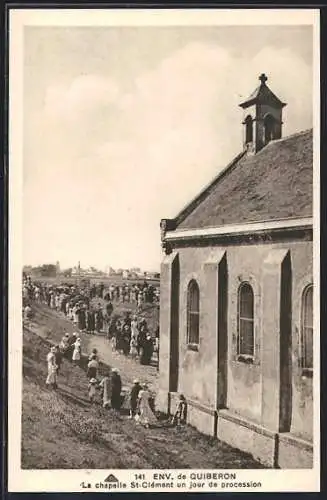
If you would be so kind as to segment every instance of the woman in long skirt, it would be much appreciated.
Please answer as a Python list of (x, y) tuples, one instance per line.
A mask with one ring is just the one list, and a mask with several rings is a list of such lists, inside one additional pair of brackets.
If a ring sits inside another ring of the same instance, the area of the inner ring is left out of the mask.
[(113, 409), (118, 410), (120, 409), (121, 403), (121, 390), (122, 386), (121, 379), (118, 369), (114, 368), (112, 369), (111, 386), (111, 405)]
[(73, 363), (78, 365), (81, 358), (81, 342), (80, 338), (77, 338), (76, 342), (73, 344), (74, 348), (72, 358)]
[(48, 371), (48, 375), (46, 381), (46, 385), (48, 386), (52, 386), (55, 390), (57, 387), (57, 368), (55, 355), (56, 349), (55, 347), (51, 347), (51, 349), (47, 356)]
[(96, 319), (95, 317), (96, 324), (95, 328), (97, 332), (101, 332), (103, 328), (103, 315), (101, 310), (98, 310), (96, 313)]
[(130, 342), (130, 355), (132, 359), (136, 359), (136, 358), (138, 354), (137, 345), (137, 341), (132, 335)]
[(146, 384), (143, 384), (142, 389), (139, 393), (138, 397), (139, 401), (139, 413), (140, 411), (139, 418), (136, 420), (147, 428), (151, 425), (153, 425), (157, 422), (157, 418), (151, 409), (149, 402), (151, 395)]
[(109, 407), (110, 407), (111, 401), (112, 392), (110, 368), (109, 367), (107, 375), (102, 379), (99, 385), (102, 390), (103, 406), (104, 408)]
[(86, 328), (86, 319), (85, 310), (84, 308), (80, 308), (78, 312), (78, 326), (79, 330), (84, 331)]

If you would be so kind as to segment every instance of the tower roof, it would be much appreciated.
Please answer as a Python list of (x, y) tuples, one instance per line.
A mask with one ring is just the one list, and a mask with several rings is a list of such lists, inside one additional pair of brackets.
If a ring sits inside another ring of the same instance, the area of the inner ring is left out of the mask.
[(268, 79), (264, 73), (260, 75), (259, 79), (261, 83), (247, 99), (238, 105), (244, 109), (254, 104), (270, 104), (280, 108), (286, 106), (286, 103), (283, 103), (270, 89), (266, 84), (266, 82)]

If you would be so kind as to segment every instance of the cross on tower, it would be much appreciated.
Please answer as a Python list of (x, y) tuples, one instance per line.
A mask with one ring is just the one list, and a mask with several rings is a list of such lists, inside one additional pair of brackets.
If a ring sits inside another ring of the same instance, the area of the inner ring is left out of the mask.
[(267, 80), (268, 80), (267, 76), (263, 73), (262, 73), (259, 78), (259, 79), (263, 85), (264, 85)]

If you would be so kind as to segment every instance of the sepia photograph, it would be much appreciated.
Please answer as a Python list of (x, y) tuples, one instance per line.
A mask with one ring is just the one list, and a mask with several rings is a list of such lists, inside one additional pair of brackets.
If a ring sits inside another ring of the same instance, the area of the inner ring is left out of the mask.
[[(319, 78), (318, 13), (313, 10), (264, 11), (215, 10), (196, 16), (196, 12), (158, 11), (113, 12), (109, 10), (75, 11), (31, 9), (11, 12), (9, 95), (10, 109), (9, 253), (11, 257), (9, 295), (9, 472), (18, 467), (11, 484), (14, 491), (275, 491), (286, 488), (316, 491), (319, 486), (319, 259)], [(268, 480), (268, 471), (281, 475), (281, 481)]]

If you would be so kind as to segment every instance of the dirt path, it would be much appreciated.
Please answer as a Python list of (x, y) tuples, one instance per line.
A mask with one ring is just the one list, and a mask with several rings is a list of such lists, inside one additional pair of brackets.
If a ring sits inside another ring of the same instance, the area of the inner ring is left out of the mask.
[[(119, 369), (122, 379), (123, 385), (129, 386), (132, 382), (134, 378), (138, 378), (140, 382), (144, 382), (148, 384), (151, 391), (157, 393), (158, 383), (158, 372), (156, 366), (145, 366), (117, 352), (113, 352), (110, 344), (104, 335), (92, 335), (81, 332), (77, 332), (82, 341), (82, 352), (89, 355), (93, 348), (97, 348), (101, 362)], [(73, 333), (76, 329), (74, 325), (61, 313), (50, 309), (41, 303), (33, 306), (35, 313), (35, 319), (29, 323), (30, 330), (42, 337), (54, 343), (59, 343), (65, 332)]]
[[(187, 425), (179, 430), (170, 426), (167, 421), (159, 421), (155, 427), (147, 429), (128, 419), (127, 408), (123, 407), (120, 413), (102, 408), (101, 404), (90, 405), (87, 396), (87, 381), (85, 373), (80, 367), (74, 367), (69, 360), (65, 360), (60, 371), (57, 391), (48, 390), (45, 385), (45, 381), (47, 373), (46, 356), (49, 346), (41, 336), (34, 334), (39, 325), (35, 322), (24, 328), (23, 372), (22, 452), (22, 469), (76, 469), (80, 468), (93, 469), (129, 468), (142, 469), (192, 469), (216, 469), (262, 468), (252, 457), (213, 438), (206, 437)], [(38, 327), (45, 335), (46, 329), (46, 316), (41, 313), (38, 319), (44, 322)], [(54, 318), (51, 313), (48, 318)]]

